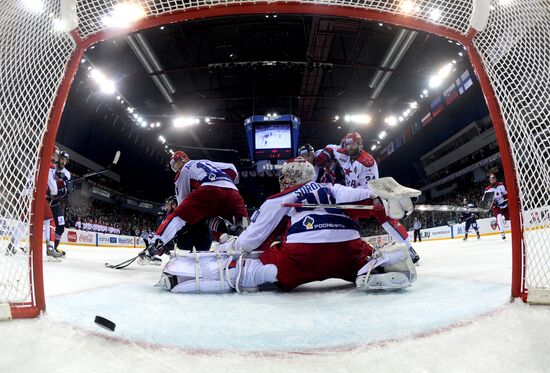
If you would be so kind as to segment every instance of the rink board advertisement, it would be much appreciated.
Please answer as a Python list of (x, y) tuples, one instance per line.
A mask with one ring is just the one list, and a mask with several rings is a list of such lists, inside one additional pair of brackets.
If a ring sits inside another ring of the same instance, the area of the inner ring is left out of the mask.
[(131, 248), (136, 247), (144, 247), (144, 243), (142, 239), (138, 237), (91, 232), (73, 229), (66, 229), (62, 236), (61, 243), (71, 245), (94, 246), (117, 247)]

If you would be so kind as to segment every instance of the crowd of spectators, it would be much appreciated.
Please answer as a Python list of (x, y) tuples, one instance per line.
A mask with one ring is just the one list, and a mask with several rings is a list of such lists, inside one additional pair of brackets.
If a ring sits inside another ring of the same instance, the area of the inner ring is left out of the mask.
[(118, 234), (134, 236), (140, 236), (140, 231), (145, 230), (150, 231), (156, 229), (156, 215), (152, 213), (151, 214), (143, 213), (121, 207), (114, 204), (103, 202), (93, 199), (84, 197), (81, 193), (75, 191), (69, 195), (69, 199), (66, 205), (66, 220), (68, 228), (73, 228), (104, 233)]

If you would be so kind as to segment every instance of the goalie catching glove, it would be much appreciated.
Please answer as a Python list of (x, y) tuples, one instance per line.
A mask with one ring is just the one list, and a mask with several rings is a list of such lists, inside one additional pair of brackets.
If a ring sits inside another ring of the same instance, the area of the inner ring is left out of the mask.
[(388, 217), (399, 220), (411, 214), (414, 210), (414, 204), (411, 198), (414, 197), (418, 197), (421, 193), (421, 191), (405, 187), (399, 184), (391, 177), (385, 177), (385, 178), (370, 180), (368, 185), (372, 192), (381, 199)]

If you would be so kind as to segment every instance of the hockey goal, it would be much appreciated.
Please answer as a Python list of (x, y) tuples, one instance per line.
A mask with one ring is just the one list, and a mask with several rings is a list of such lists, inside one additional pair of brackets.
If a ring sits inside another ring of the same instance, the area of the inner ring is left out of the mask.
[[(464, 45), (480, 81), (495, 127), (505, 172), (511, 217), (513, 261), (511, 294), (528, 302), (550, 303), (550, 130), (550, 11), (545, 0), (426, 0), (292, 0), (263, 2), (245, 0), (9, 0), (0, 6), (0, 318), (35, 317), (45, 308), (42, 274), (42, 226), (47, 170), (60, 118), (71, 83), (86, 48), (102, 40), (125, 33), (178, 21), (229, 15), (277, 13), (333, 15), (373, 20), (433, 33), (459, 42)], [(107, 28), (104, 21), (118, 3), (133, 3), (141, 8), (144, 17), (124, 30)], [(76, 26), (69, 32), (59, 31), (59, 27), (74, 21)]]

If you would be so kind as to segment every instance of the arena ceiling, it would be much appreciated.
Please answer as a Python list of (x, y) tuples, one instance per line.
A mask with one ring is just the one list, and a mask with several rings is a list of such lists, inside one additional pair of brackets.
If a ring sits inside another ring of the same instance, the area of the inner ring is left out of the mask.
[[(139, 154), (160, 161), (168, 157), (167, 149), (182, 147), (194, 157), (207, 157), (218, 160), (249, 157), (242, 121), (252, 115), (264, 115), (268, 113), (294, 114), (303, 120), (300, 143), (310, 142), (317, 148), (329, 143), (337, 143), (346, 132), (357, 130), (374, 145), (381, 130), (394, 131), (400, 126), (390, 127), (383, 121), (389, 116), (399, 116), (413, 102), (423, 103), (419, 95), (427, 87), (429, 79), (442, 66), (454, 59), (458, 64), (464, 59), (462, 46), (431, 34), (406, 30), (390, 25), (356, 19), (316, 16), (265, 14), (212, 18), (172, 24), (145, 30), (135, 34), (104, 41), (88, 49), (73, 84), (61, 125), (60, 133), (69, 128), (75, 132), (68, 144), (93, 159), (93, 147), (86, 151), (79, 145), (89, 145), (90, 125), (98, 128), (120, 149), (141, 147)], [(115, 93), (105, 95), (90, 75), (95, 68), (115, 83)], [(175, 128), (172, 124), (174, 119), (184, 115), (199, 118), (199, 123), (191, 127)], [(344, 121), (345, 115), (366, 114), (372, 118), (368, 125)], [(201, 151), (192, 148), (233, 149), (237, 152)], [(395, 53), (385, 68), (382, 62), (393, 46)], [(379, 71), (382, 77), (376, 85), (369, 84)], [(402, 59), (394, 66), (390, 66), (400, 52)], [(150, 54), (156, 57), (158, 64), (151, 63)], [(91, 118), (88, 126), (82, 124), (84, 118)], [(159, 141), (160, 134), (166, 139), (165, 145)], [(134, 113), (142, 118), (141, 126)]]

